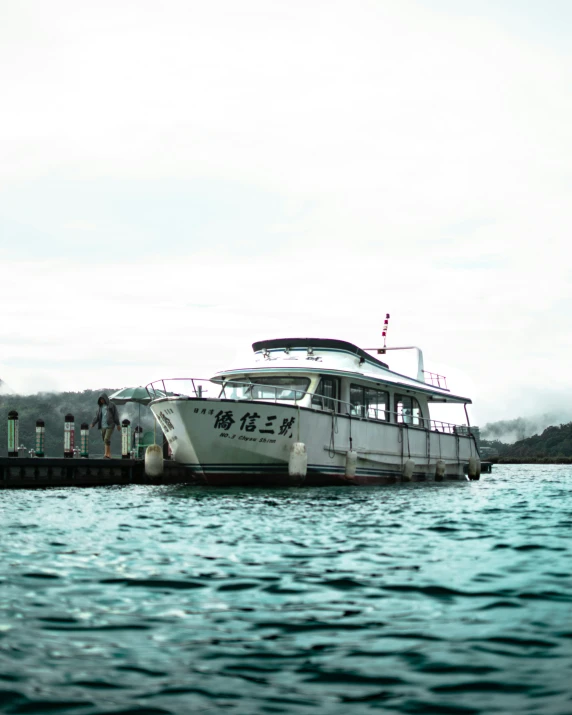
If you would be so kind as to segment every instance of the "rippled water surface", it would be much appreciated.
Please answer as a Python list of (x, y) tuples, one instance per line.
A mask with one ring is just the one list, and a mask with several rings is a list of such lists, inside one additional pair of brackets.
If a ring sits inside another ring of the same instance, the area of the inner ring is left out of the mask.
[(418, 484), (371, 488), (217, 491), (191, 487), (130, 487), (1, 492), (0, 651), (0, 712), (81, 715), (112, 713), (402, 713), (515, 713), (572, 714), (572, 469), (568, 466), (497, 466), (478, 483)]

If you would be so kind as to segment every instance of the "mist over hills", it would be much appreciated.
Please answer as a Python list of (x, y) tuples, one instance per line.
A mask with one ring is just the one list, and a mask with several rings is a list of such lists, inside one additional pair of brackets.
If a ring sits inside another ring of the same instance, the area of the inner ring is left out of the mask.
[(572, 410), (561, 410), (557, 411), (552, 411), (533, 416), (524, 417), (520, 417), (510, 420), (504, 420), (488, 423), (481, 427), (481, 438), (485, 440), (498, 441), (508, 444), (512, 444), (516, 442), (541, 433), (548, 427), (565, 424), (572, 421)]
[(569, 464), (572, 460), (572, 422), (558, 426), (547, 427), (541, 434), (526, 438), (509, 445), (498, 441), (487, 441), (481, 440), (481, 447), (489, 448), (496, 451), (496, 455), (500, 461), (508, 461), (535, 462), (539, 461), (554, 462), (561, 460)]
[(546, 413), (535, 418), (517, 418), (513, 420), (501, 421), (485, 425), (481, 430), (481, 447), (492, 454), (496, 454), (500, 460), (531, 462), (540, 461), (555, 462), (572, 460), (572, 421), (561, 422), (571, 415)]

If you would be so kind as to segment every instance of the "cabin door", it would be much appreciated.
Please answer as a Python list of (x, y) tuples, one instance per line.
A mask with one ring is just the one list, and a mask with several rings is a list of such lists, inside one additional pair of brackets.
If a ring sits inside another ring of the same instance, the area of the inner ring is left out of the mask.
[(329, 410), (335, 412), (340, 412), (340, 382), (339, 378), (327, 377), (322, 377), (312, 398), (312, 405), (325, 410)]

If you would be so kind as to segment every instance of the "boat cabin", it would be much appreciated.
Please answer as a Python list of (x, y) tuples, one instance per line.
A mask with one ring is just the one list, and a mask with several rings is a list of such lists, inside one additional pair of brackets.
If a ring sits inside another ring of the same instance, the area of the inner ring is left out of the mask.
[(391, 371), (387, 364), (367, 352), (348, 342), (337, 340), (309, 338), (293, 338), (262, 341), (253, 344), (254, 355), (252, 364), (247, 367), (218, 373), (212, 380), (221, 384), (220, 398), (236, 400), (257, 400), (292, 404), (301, 408), (326, 411), (346, 416), (441, 431), (452, 431), (444, 423), (431, 420), (428, 404), (450, 402), (462, 404), (471, 403), (470, 399), (452, 394), (446, 389)]

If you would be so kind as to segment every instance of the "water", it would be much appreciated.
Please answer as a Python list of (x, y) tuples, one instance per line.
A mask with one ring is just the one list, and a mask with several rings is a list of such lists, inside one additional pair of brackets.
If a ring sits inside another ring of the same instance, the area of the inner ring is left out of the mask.
[(417, 713), (421, 714), (517, 713), (568, 714), (572, 712), (572, 468), (568, 466), (504, 466), (474, 483), (396, 485), (391, 487), (218, 491), (189, 487), (130, 487), (2, 492), (0, 595), (0, 712), (74, 715), (196, 713)]

